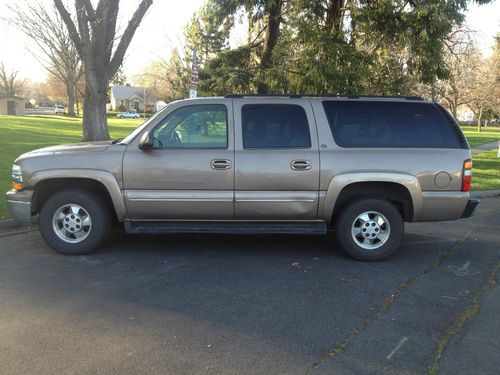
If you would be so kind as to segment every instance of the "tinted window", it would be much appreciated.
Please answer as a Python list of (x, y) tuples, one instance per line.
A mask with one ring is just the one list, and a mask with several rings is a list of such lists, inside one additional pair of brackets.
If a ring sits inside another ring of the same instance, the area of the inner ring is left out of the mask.
[(227, 148), (227, 111), (225, 106), (221, 105), (192, 105), (180, 108), (171, 113), (157, 126), (153, 132), (155, 148)]
[(460, 148), (459, 141), (452, 126), (436, 106), (427, 103), (383, 102), (354, 101), (350, 102), (344, 101), (325, 101), (323, 104), (333, 136), (337, 144), (343, 147), (391, 147), (424, 148)]
[(243, 143), (244, 148), (307, 148), (311, 147), (309, 127), (306, 115), (304, 109), (300, 106), (295, 105), (273, 104), (256, 104), (242, 106), (242, 121)]

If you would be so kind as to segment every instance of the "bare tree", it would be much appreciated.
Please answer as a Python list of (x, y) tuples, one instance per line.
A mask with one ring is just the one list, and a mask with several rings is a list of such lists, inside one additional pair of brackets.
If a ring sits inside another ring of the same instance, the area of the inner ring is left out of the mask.
[(128, 24), (115, 49), (114, 44), (117, 38), (116, 28), (119, 5), (119, 0), (100, 0), (95, 8), (90, 0), (75, 0), (76, 18), (76, 24), (61, 0), (53, 1), (67, 28), (71, 39), (83, 63), (86, 86), (84, 98), (83, 125), (83, 137), (84, 141), (105, 140), (109, 139), (106, 115), (106, 95), (109, 82), (121, 65), (126, 51), (142, 19), (152, 3), (152, 0), (142, 0)]
[(11, 20), (24, 34), (34, 41), (37, 48), (41, 53), (35, 55), (44, 67), (64, 85), (67, 98), (68, 116), (74, 116), (75, 100), (77, 96), (77, 83), (83, 72), (78, 53), (70, 38), (66, 27), (54, 6), (50, 7), (44, 6), (39, 0), (27, 2), (22, 7), (17, 5), (10, 8), (15, 15)]
[(18, 95), (23, 86), (24, 81), (18, 78), (18, 72), (14, 70), (8, 70), (2, 62), (0, 62), (0, 95), (8, 95), (13, 96)]

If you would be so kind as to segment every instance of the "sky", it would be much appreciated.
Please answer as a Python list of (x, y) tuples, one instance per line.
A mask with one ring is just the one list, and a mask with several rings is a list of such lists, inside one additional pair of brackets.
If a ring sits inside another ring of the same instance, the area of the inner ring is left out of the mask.
[[(132, 80), (150, 61), (160, 58), (167, 59), (172, 49), (181, 46), (183, 29), (186, 24), (200, 6), (204, 0), (154, 0), (153, 4), (143, 20), (132, 41), (124, 61), (124, 72), (128, 79)], [(3, 18), (7, 16), (5, 11), (0, 17), (0, 39), (3, 43), (0, 52), (0, 60), (8, 67), (19, 71), (20, 76), (37, 81), (44, 81), (47, 73), (33, 55), (32, 49), (33, 45), (23, 34), (18, 31)], [(471, 4), (466, 14), (466, 22), (471, 29), (477, 32), (476, 39), (480, 48), (485, 55), (489, 55), (494, 42), (494, 37), (500, 30), (500, 0), (497, 0), (490, 4), (481, 6)], [(124, 25), (132, 15), (140, 0), (120, 0), (119, 24)], [(5, 9), (9, 6), (21, 3), (26, 0), (0, 0), (0, 9)], [(53, 0), (39, 0), (50, 6)]]

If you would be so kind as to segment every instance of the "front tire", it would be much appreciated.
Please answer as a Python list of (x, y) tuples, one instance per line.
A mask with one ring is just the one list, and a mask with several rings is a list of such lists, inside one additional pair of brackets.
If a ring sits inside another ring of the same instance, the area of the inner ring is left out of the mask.
[(346, 253), (355, 259), (365, 261), (376, 261), (385, 259), (391, 256), (399, 246), (402, 240), (404, 231), (404, 223), (400, 212), (391, 202), (381, 199), (361, 199), (349, 203), (341, 212), (336, 221), (336, 236), (341, 246)]
[(68, 189), (56, 193), (49, 198), (42, 207), (39, 220), (39, 228), (43, 238), (50, 247), (60, 253), (68, 255), (83, 255), (91, 253), (101, 245), (109, 234), (111, 226), (111, 214), (105, 201), (96, 193), (80, 189)]

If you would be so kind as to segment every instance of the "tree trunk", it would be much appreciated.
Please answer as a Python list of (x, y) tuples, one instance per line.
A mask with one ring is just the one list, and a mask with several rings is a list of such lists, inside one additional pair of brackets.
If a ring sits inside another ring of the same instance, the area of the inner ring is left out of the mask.
[(73, 82), (67, 79), (66, 84), (67, 104), (67, 116), (74, 117), (75, 117), (75, 113), (74, 109), (75, 103), (75, 86)]
[(94, 141), (109, 140), (109, 133), (107, 124), (106, 109), (106, 92), (105, 88), (99, 91), (97, 95), (92, 95), (87, 87), (85, 91), (84, 102), (83, 125), (83, 141)]
[(75, 83), (75, 98), (76, 116), (79, 117), (80, 117), (80, 113), (79, 96), (80, 96), (79, 93), (78, 89)]
[(259, 94), (269, 94), (269, 87), (267, 83), (265, 83), (265, 71), (273, 66), (273, 62), (272, 55), (274, 47), (276, 46), (278, 40), (281, 18), (281, 14), (282, 0), (270, 0), (266, 31), (260, 65), (260, 77), (257, 89)]
[(477, 131), (480, 132), (481, 132), (481, 123), (482, 113), (482, 109), (480, 109), (479, 112), (477, 122)]
[(345, 4), (345, 0), (331, 0), (327, 3), (327, 7), (326, 11), (327, 15), (326, 23), (326, 27), (332, 34), (336, 34), (340, 33), (342, 26), (343, 12), (341, 11)]

